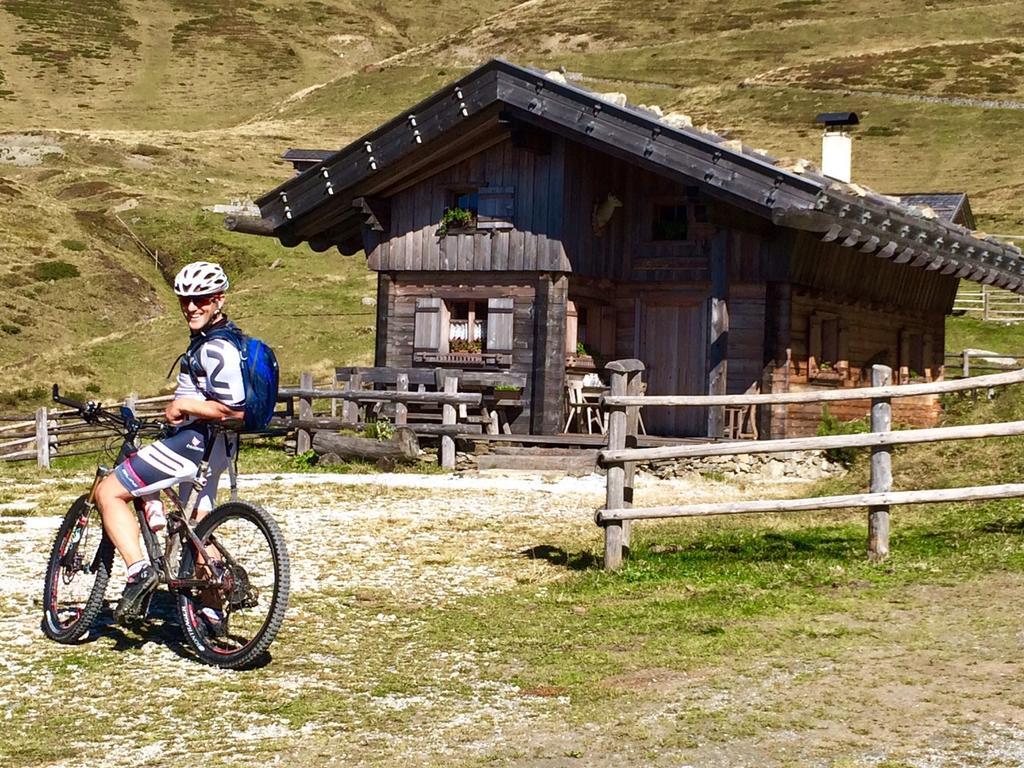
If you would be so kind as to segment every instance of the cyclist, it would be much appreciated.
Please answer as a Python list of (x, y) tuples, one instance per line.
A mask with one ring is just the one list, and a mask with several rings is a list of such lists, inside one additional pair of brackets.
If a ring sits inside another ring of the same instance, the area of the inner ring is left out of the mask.
[[(188, 264), (178, 272), (173, 285), (190, 332), (192, 355), (182, 355), (174, 399), (166, 406), (164, 417), (173, 430), (169, 436), (145, 446), (122, 462), (98, 485), (95, 497), (105, 529), (128, 568), (128, 579), (114, 615), (117, 622), (139, 618), (159, 578), (140, 546), (137, 518), (128, 504), (132, 498), (145, 498), (178, 483), (182, 497), (186, 501), (206, 447), (209, 423), (244, 417), (245, 393), (239, 350), (229, 341), (216, 337), (203, 342), (198, 339), (230, 322), (223, 311), (229, 280), (219, 264), (202, 261)], [(237, 446), (224, 434), (211, 453), (209, 475), (197, 506), (199, 519), (213, 508), (219, 477)], [(212, 634), (224, 633), (224, 615), (212, 600), (204, 600), (203, 616)]]

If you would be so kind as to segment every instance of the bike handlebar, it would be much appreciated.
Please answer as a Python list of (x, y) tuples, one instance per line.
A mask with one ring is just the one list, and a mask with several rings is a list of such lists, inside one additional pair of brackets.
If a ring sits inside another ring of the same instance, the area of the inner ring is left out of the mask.
[(93, 401), (83, 403), (60, 395), (59, 385), (53, 384), (52, 396), (54, 401), (79, 411), (82, 418), (88, 422), (96, 422), (102, 419), (133, 431), (137, 433), (141, 431), (150, 432), (163, 430), (165, 425), (161, 422), (144, 420), (133, 416), (130, 423), (123, 415), (104, 409), (101, 404)]
[(52, 399), (56, 402), (74, 409), (85, 412), (99, 408), (99, 404), (91, 402), (86, 404), (64, 397), (59, 394), (59, 384), (53, 384), (52, 391)]

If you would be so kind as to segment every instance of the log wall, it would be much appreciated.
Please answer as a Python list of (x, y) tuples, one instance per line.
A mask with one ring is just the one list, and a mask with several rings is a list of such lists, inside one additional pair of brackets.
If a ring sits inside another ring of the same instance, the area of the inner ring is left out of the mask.
[[(564, 395), (564, 372), (551, 374), (562, 354), (573, 355), (574, 343), (564, 335), (569, 301), (588, 308), (588, 343), (598, 360), (639, 357), (655, 370), (647, 378), (650, 395), (706, 391), (708, 359), (711, 260), (724, 260), (726, 278), (723, 293), (728, 308), (726, 392), (743, 393), (758, 385), (765, 391), (862, 385), (872, 364), (906, 367), (906, 337), (921, 341), (916, 354), (934, 379), (941, 375), (945, 315), (953, 304), (957, 279), (901, 265), (823, 241), (811, 234), (782, 229), (685, 184), (554, 135), (549, 142), (523, 147), (506, 138), (403, 189), (388, 191), (387, 237), (369, 254), (370, 267), (379, 271), (377, 365), (411, 366), (415, 298), (478, 299), (502, 296), (514, 297), (514, 349), (509, 372), (526, 380), (528, 404), (516, 430), (556, 431)], [(509, 227), (437, 237), (442, 212), (457, 191), (471, 188), (511, 189), (515, 209)], [(841, 327), (845, 375), (838, 380), (819, 375), (809, 363), (813, 317), (835, 318)], [(814, 433), (821, 412), (795, 406), (774, 408), (759, 417), (762, 430), (773, 437)], [(652, 232), (652, 212), (662, 203), (687, 206), (687, 239), (658, 242)], [(931, 425), (939, 413), (937, 400), (899, 401), (893, 413), (897, 422)], [(653, 434), (701, 434), (698, 421), (666, 415), (646, 423)], [(849, 403), (832, 410), (841, 419), (866, 414), (866, 404)], [(612, 196), (618, 201), (603, 227), (595, 228), (594, 215)], [(672, 324), (663, 337), (650, 331), (665, 321)]]
[[(880, 364), (899, 370), (900, 332), (911, 332), (931, 337), (930, 356), (925, 362), (931, 374), (929, 380), (941, 377), (944, 342), (943, 315), (930, 317), (911, 310), (880, 312), (864, 307), (831, 302), (820, 296), (796, 289), (793, 294), (792, 311), (792, 361), (789, 373), (789, 392), (817, 388), (854, 387), (869, 386), (871, 365)], [(849, 368), (848, 375), (837, 381), (814, 378), (808, 363), (811, 314), (822, 311), (836, 313), (847, 338), (845, 345)], [(922, 427), (934, 425), (942, 412), (936, 395), (893, 400), (892, 416), (895, 423)], [(799, 436), (815, 434), (821, 415), (821, 407), (816, 404), (787, 406), (784, 425), (777, 425), (773, 435)], [(829, 405), (830, 414), (841, 420), (865, 418), (870, 412), (870, 401), (847, 401)]]

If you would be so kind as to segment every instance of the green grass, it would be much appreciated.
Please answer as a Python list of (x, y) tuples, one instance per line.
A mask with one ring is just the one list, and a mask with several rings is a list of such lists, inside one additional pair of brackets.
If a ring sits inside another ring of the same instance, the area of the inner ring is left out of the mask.
[(527, 588), (512, 594), (472, 600), (427, 622), (437, 648), (469, 644), (518, 660), (516, 683), (522, 687), (557, 686), (582, 702), (609, 695), (599, 684), (609, 675), (646, 667), (681, 669), (738, 655), (754, 656), (780, 639), (762, 634), (768, 620), (782, 618), (798, 625), (783, 632), (806, 632), (798, 626), (819, 614), (841, 611), (857, 602), (882, 601), (912, 584), (957, 582), (997, 570), (1024, 571), (1024, 550), (1019, 537), (1024, 516), (1020, 503), (898, 510), (894, 513), (892, 556), (882, 567), (869, 564), (865, 556), (866, 524), (855, 516), (813, 517), (702, 524), (640, 525), (632, 554), (619, 574), (610, 575), (591, 569), (547, 589), (542, 595)]
[(139, 44), (131, 35), (131, 30), (137, 23), (118, 0), (76, 0), (69, 2), (62, 0), (3, 0), (2, 9), (18, 19), (18, 27), (22, 40), (15, 53), (29, 57), (35, 65), (53, 66), (59, 72), (66, 73), (76, 59), (108, 59), (118, 50), (132, 52)]
[[(983, 349), (1009, 355), (1024, 354), (1024, 323), (987, 322), (977, 318), (963, 316), (946, 319), (946, 348), (948, 353), (956, 354), (967, 348)], [(951, 360), (946, 364), (953, 364)]]

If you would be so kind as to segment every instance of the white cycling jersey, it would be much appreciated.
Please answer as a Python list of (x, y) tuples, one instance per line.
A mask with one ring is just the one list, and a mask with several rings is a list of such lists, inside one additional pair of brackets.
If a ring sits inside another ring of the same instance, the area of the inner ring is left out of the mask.
[(242, 373), (240, 352), (233, 343), (225, 339), (215, 338), (203, 343), (196, 355), (199, 365), (193, 372), (195, 381), (189, 371), (186, 358), (182, 357), (174, 398), (212, 399), (232, 408), (242, 410), (245, 405), (245, 388)]

